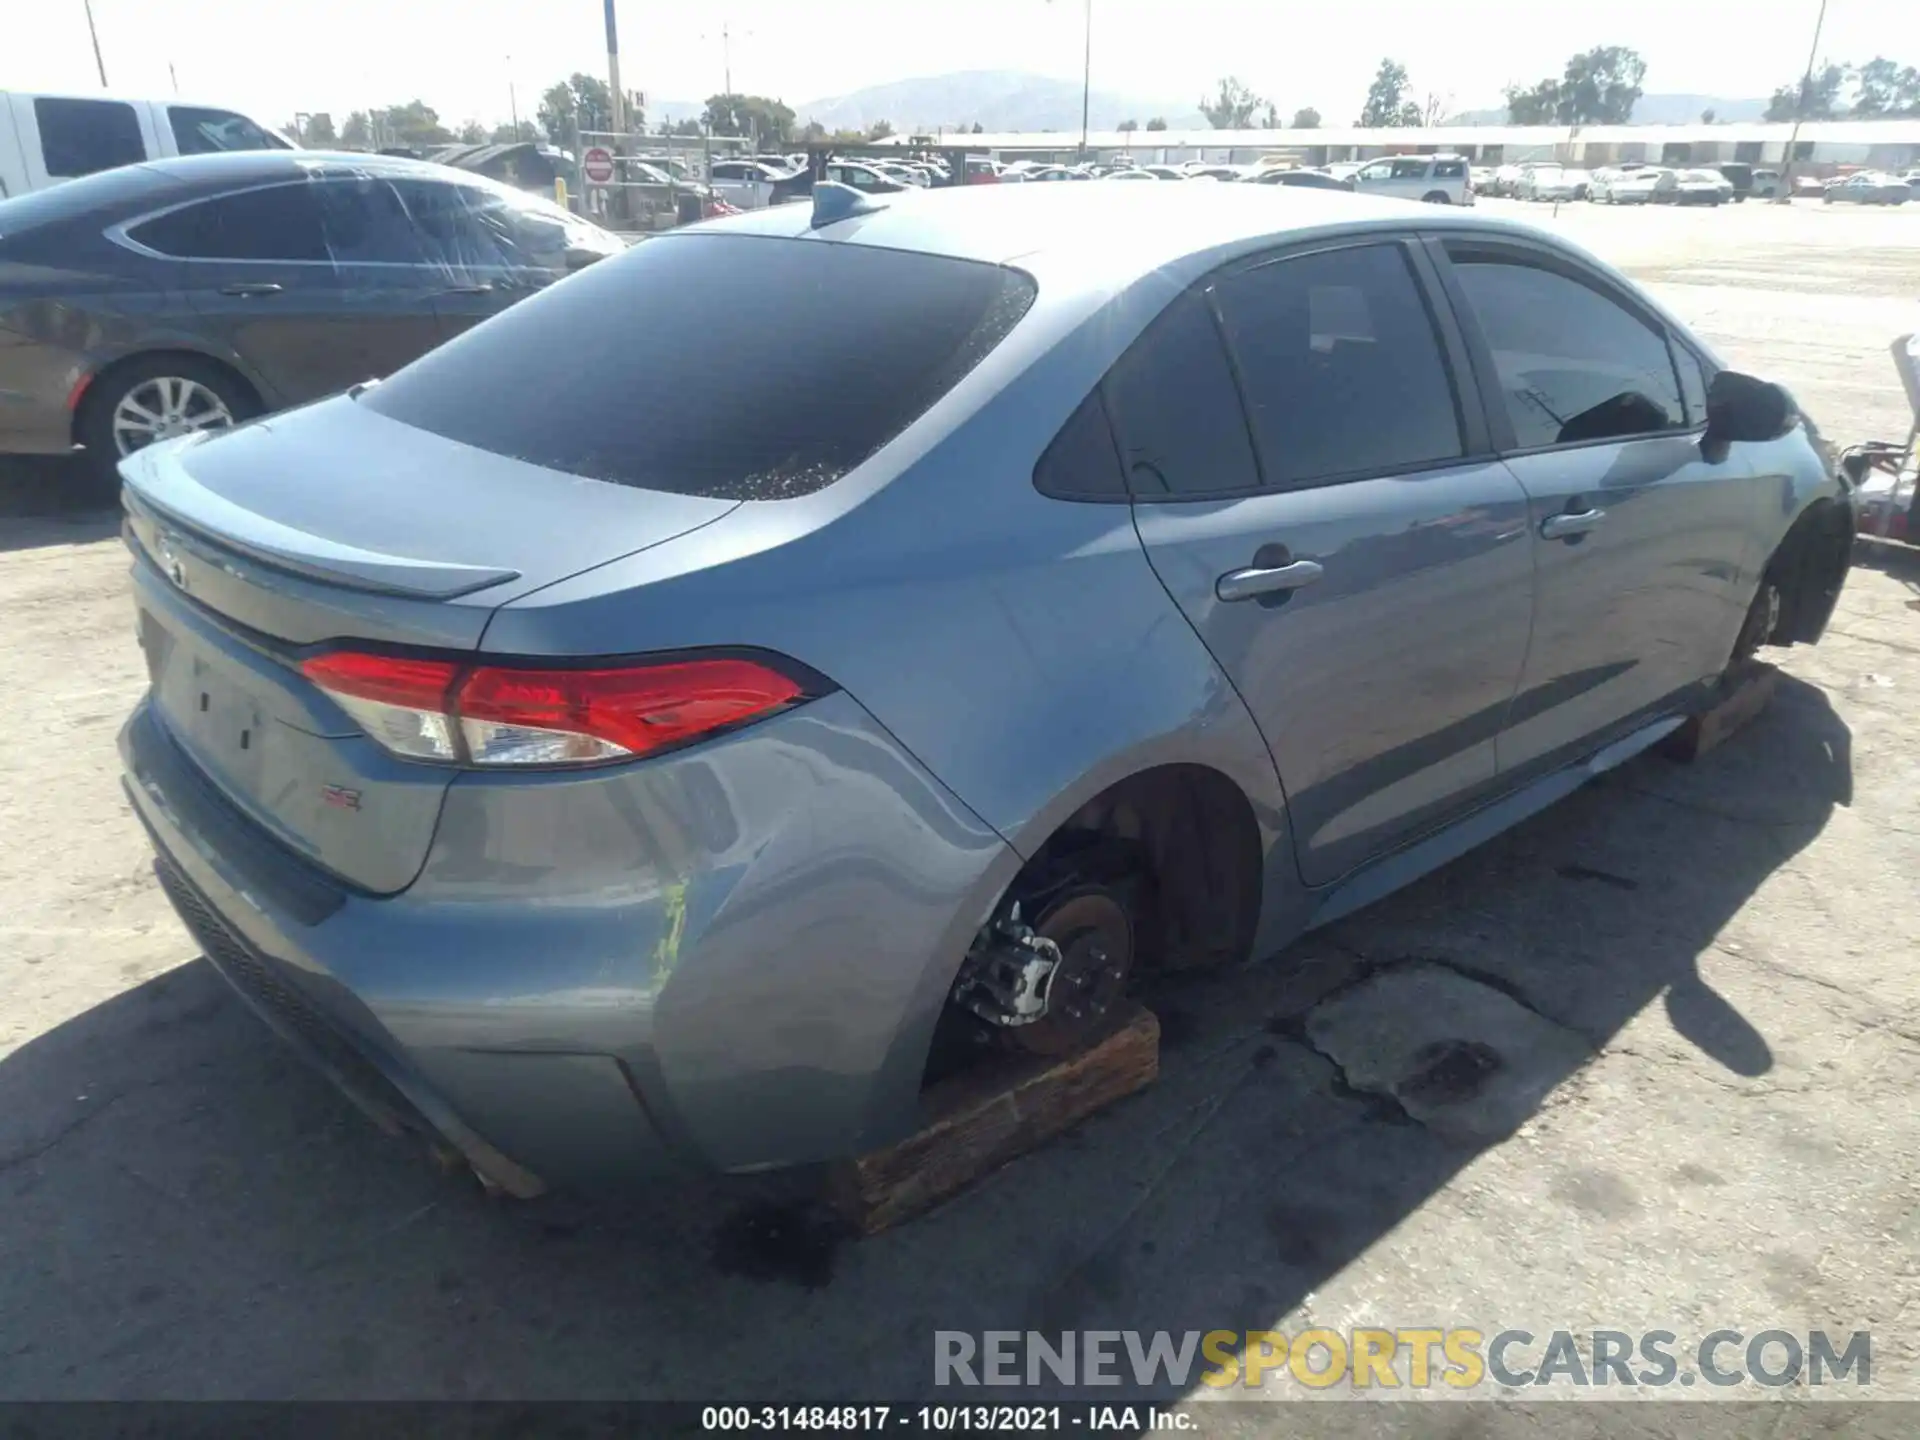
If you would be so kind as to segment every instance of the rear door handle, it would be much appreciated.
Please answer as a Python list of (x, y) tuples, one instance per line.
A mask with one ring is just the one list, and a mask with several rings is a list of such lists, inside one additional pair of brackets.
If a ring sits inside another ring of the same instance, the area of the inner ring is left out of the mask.
[(276, 282), (237, 282), (222, 287), (220, 293), (230, 296), (245, 297), (265, 296), (283, 293), (284, 286)]
[(447, 288), (444, 293), (454, 295), (487, 294), (492, 292), (494, 288), (493, 284), (486, 282), (452, 286)]
[(1606, 518), (1606, 511), (1596, 508), (1591, 508), (1583, 511), (1557, 513), (1546, 518), (1540, 523), (1539, 531), (1542, 537), (1549, 540), (1578, 537), (1594, 529)]
[(1216, 584), (1216, 595), (1222, 602), (1234, 602), (1276, 593), (1293, 591), (1317, 581), (1323, 575), (1323, 567), (1313, 560), (1296, 560), (1279, 566), (1242, 568), (1220, 576)]

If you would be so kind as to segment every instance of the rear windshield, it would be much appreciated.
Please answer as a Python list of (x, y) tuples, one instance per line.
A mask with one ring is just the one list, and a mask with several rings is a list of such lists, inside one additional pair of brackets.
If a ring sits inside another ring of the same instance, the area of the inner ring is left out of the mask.
[(861, 463), (935, 403), (1005, 336), (1033, 301), (1032, 280), (1006, 267), (869, 246), (787, 238), (690, 234), (649, 239), (617, 259), (601, 262), (419, 360), (363, 394), (361, 402), (382, 415), (488, 451), (612, 483), (714, 498), (781, 499), (816, 492)]

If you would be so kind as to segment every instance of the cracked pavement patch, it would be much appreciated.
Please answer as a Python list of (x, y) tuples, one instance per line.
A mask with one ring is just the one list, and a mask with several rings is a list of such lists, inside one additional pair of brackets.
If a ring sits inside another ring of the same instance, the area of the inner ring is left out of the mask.
[(1332, 1062), (1352, 1089), (1392, 1098), (1408, 1116), (1451, 1140), (1489, 1142), (1512, 1134), (1534, 1113), (1548, 1094), (1582, 1066), (1593, 1053), (1581, 1038), (1497, 990), (1440, 965), (1418, 964), (1380, 970), (1313, 1009), (1305, 1019), (1304, 1033), (1315, 1050)]

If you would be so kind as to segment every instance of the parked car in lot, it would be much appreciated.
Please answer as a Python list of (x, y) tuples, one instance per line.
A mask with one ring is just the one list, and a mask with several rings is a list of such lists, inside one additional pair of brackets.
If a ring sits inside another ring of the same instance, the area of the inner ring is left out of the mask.
[(119, 166), (174, 156), (245, 150), (287, 150), (295, 147), (280, 134), (232, 109), (171, 100), (161, 101), (0, 91), (0, 200)]
[(897, 194), (915, 188), (867, 163), (836, 159), (828, 162), (824, 169), (827, 180), (870, 194)]
[(1518, 186), (1525, 167), (1517, 163), (1502, 164), (1495, 169), (1492, 185), (1483, 193), (1504, 198), (1514, 198), (1517, 194)]
[(1153, 164), (1140, 167), (1158, 179), (1168, 181), (1183, 180), (1187, 178), (1185, 172), (1174, 166), (1162, 164)]
[(1733, 184), (1716, 171), (1701, 169), (1663, 171), (1654, 191), (1654, 203), (1718, 206), (1733, 200)]
[(1156, 182), (1161, 178), (1144, 169), (1130, 168), (1110, 171), (1099, 178), (1104, 180), (1121, 181), (1145, 181)]
[(1438, 204), (1469, 205), (1474, 204), (1474, 191), (1469, 179), (1467, 162), (1459, 155), (1437, 155), (1392, 156), (1365, 164), (1354, 174), (1355, 188), (1361, 192), (1423, 201)]
[(1604, 167), (1593, 172), (1590, 179), (1588, 197), (1591, 202), (1604, 204), (1651, 204), (1664, 178), (1672, 173), (1661, 167), (1642, 166), (1634, 168)]
[(1294, 169), (1290, 170), (1269, 170), (1252, 177), (1252, 183), (1306, 188), (1339, 190), (1351, 192), (1357, 189), (1351, 177), (1343, 179), (1320, 169)]
[(1728, 162), (1712, 167), (1714, 171), (1723, 177), (1732, 188), (1732, 198), (1737, 204), (1749, 198), (1770, 199), (1777, 197), (1781, 180), (1780, 171), (1757, 167), (1747, 163)]
[(1905, 182), (1894, 175), (1876, 171), (1862, 171), (1827, 183), (1823, 190), (1823, 199), (1828, 203), (1849, 203), (1867, 205), (1902, 205), (1911, 197), (1913, 192)]
[(161, 438), (229, 425), (390, 373), (452, 336), (594, 260), (625, 250), (617, 237), (541, 198), (467, 172), (387, 157), (265, 151), (181, 158), (122, 167), (0, 203), (0, 452), (61, 453), (82, 445), (93, 468), (110, 477), (117, 459)]
[(1587, 199), (1592, 176), (1587, 171), (1563, 166), (1557, 163), (1524, 166), (1518, 186), (1517, 198), (1533, 201), (1566, 201)]
[(709, 167), (709, 178), (713, 194), (742, 209), (758, 208), (771, 204), (780, 204), (809, 192), (812, 178), (806, 170), (796, 171), (755, 159), (717, 159)]
[(843, 192), (657, 237), (528, 301), (381, 382), (221, 436), (188, 436), (123, 463), (133, 591), (151, 685), (121, 735), (128, 793), (155, 846), (162, 883), (202, 948), (256, 1009), (374, 1112), (439, 1133), (509, 1192), (692, 1161), (729, 1171), (813, 1162), (864, 1151), (909, 1131), (935, 1048), (985, 1043), (1053, 1054), (1083, 1042), (1135, 977), (1262, 956), (1431, 869), (1672, 733), (1752, 646), (1818, 638), (1850, 557), (1851, 515), (1815, 432), (1780, 388), (1736, 373), (1627, 279), (1533, 226), (1303, 193), (1283, 206), (1243, 185), (1199, 186), (1176, 207), (1139, 186), (1055, 185), (860, 198)]

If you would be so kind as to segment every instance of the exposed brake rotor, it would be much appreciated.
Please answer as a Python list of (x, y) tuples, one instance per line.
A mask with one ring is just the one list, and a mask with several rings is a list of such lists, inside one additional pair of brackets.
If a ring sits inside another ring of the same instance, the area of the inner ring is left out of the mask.
[(1100, 885), (1066, 890), (1051, 898), (1034, 925), (1022, 924), (1018, 907), (980, 932), (955, 991), (955, 1000), (986, 1022), (1006, 1044), (1037, 1054), (1056, 1055), (1076, 1049), (1098, 1029), (1124, 994), (1134, 955), (1133, 928), (1125, 905), (1114, 891)]

